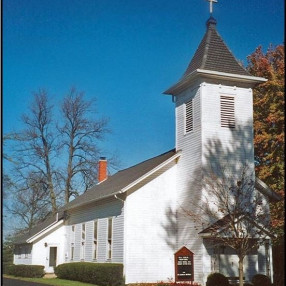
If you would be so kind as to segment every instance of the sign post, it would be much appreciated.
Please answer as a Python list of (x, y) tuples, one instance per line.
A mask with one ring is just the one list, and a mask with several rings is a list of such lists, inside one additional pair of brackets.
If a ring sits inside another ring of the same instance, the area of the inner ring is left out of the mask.
[(182, 281), (185, 282), (189, 281), (192, 282), (194, 281), (194, 269), (193, 258), (193, 254), (190, 250), (185, 247), (183, 247), (175, 253), (175, 281), (178, 282)]

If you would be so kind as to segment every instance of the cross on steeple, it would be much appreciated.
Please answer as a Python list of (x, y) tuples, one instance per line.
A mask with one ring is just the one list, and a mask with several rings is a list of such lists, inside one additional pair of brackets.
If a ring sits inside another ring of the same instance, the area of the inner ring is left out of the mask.
[(213, 3), (217, 3), (219, 1), (215, 0), (206, 0), (210, 2), (210, 14), (212, 14), (213, 10)]

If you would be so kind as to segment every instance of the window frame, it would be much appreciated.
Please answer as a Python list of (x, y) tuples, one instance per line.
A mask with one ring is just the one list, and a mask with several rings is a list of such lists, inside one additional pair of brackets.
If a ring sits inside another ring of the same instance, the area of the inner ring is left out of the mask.
[(86, 225), (87, 224), (83, 223), (81, 225), (81, 240), (80, 255), (80, 260), (83, 261), (85, 260), (85, 250), (86, 234)]
[(113, 220), (114, 222), (113, 217), (109, 217), (111, 218), (108, 218), (107, 227), (107, 256), (107, 260), (112, 260), (113, 252)]
[(70, 248), (70, 252), (71, 250), (70, 255), (70, 260), (73, 261), (74, 260), (75, 248), (75, 244), (76, 243), (72, 242)]
[(94, 220), (93, 227), (93, 243), (94, 241), (93, 246), (93, 260), (96, 261), (98, 256), (98, 220)]

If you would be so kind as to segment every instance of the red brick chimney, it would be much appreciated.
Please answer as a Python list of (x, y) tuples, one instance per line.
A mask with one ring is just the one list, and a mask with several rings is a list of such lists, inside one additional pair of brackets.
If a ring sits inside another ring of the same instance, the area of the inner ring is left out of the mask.
[(98, 165), (98, 183), (100, 183), (105, 180), (107, 179), (107, 162), (106, 157), (100, 157)]

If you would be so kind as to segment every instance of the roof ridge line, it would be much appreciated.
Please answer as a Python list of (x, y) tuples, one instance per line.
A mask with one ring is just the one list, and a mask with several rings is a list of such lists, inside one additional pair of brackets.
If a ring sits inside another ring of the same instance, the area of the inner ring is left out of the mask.
[(209, 25), (206, 38), (206, 44), (204, 48), (204, 52), (201, 66), (203, 67), (201, 68), (204, 68), (209, 54), (208, 55), (209, 50), (211, 35), (211, 30)]
[(119, 173), (134, 167), (148, 161), (153, 159), (156, 158), (157, 158), (166, 154), (173, 151), (177, 151), (175, 150), (177, 149), (173, 148), (161, 154), (147, 159), (136, 164), (131, 166), (124, 169), (119, 170), (117, 173)]

